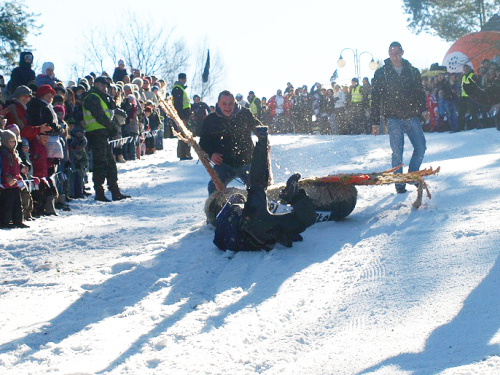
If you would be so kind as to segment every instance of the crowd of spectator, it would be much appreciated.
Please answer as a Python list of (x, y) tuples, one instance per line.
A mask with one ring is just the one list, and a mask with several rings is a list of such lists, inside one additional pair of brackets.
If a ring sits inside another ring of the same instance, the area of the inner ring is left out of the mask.
[[(331, 134), (371, 134), (371, 125), (369, 120), (370, 114), (372, 85), (366, 76), (360, 84), (357, 78), (353, 78), (349, 86), (332, 82), (330, 88), (316, 82), (309, 91), (307, 85), (296, 88), (289, 82), (284, 91), (280, 89), (270, 98), (255, 99), (255, 93), (251, 91), (246, 101), (236, 98), (239, 104), (249, 108), (264, 124), (269, 125), (272, 133)], [(428, 72), (421, 75), (426, 92), (427, 106), (432, 118), (428, 121), (422, 120), (423, 129), (427, 132), (459, 131), (497, 126), (498, 106), (482, 106), (471, 101), (462, 89), (462, 83), (472, 79), (482, 87), (489, 85), (500, 75), (500, 68), (498, 64), (484, 59), (476, 74), (468, 64), (463, 67), (463, 73), (447, 73), (446, 68), (434, 64)], [(381, 120), (382, 129), (386, 129), (383, 118)]]
[(248, 107), (264, 124), (270, 126), (270, 133), (329, 134), (366, 134), (370, 132), (371, 127), (368, 120), (371, 90), (371, 85), (367, 77), (363, 79), (363, 85), (360, 85), (357, 78), (353, 78), (350, 86), (341, 86), (333, 81), (330, 89), (317, 82), (309, 90), (307, 84), (296, 88), (289, 82), (284, 90), (278, 89), (275, 95), (268, 98), (264, 97), (260, 99), (256, 97), (253, 91), (250, 92), (247, 101), (236, 99), (239, 104)]
[(500, 76), (500, 68), (498, 64), (487, 59), (482, 61), (476, 74), (469, 65), (463, 65), (463, 73), (447, 73), (445, 67), (434, 65), (428, 73), (423, 75), (423, 83), (426, 91), (427, 105), (431, 118), (430, 122), (424, 125), (424, 130), (432, 132), (449, 131), (460, 131), (478, 128), (485, 128), (497, 126), (497, 122), (498, 106), (482, 106), (472, 101), (465, 92), (462, 87), (462, 83), (472, 80), (478, 84), (478, 86), (483, 88), (491, 84), (496, 78)]
[[(27, 227), (26, 222), (40, 216), (57, 215), (57, 210), (70, 211), (69, 201), (89, 196), (88, 172), (92, 170), (93, 157), (87, 144), (84, 99), (94, 85), (94, 81), (105, 79), (107, 83), (107, 94), (113, 103), (111, 116), (115, 129), (109, 141), (116, 164), (141, 158), (162, 149), (164, 137), (173, 137), (171, 125), (159, 105), (159, 101), (166, 98), (167, 82), (154, 76), (147, 76), (136, 68), (130, 75), (121, 59), (112, 76), (103, 71), (99, 80), (96, 74), (91, 73), (75, 82), (71, 81), (66, 85), (56, 77), (54, 64), (50, 62), (43, 63), (41, 74), (36, 75), (32, 68), (33, 56), (30, 51), (21, 54), (20, 65), (12, 71), (11, 78), (6, 86), (1, 76), (2, 95), (0, 104), (1, 160), (0, 211), (0, 228)], [(196, 98), (193, 107), (193, 118), (202, 121), (210, 109), (206, 106), (196, 105)]]

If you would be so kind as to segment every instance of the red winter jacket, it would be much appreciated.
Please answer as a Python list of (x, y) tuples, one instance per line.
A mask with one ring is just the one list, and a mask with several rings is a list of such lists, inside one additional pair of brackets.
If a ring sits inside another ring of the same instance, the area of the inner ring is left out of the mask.
[(6, 102), (6, 106), (9, 110), (5, 117), (7, 122), (6, 125), (15, 124), (21, 129), (27, 126), (27, 122), (26, 118), (27, 110), (20, 102), (14, 99), (15, 100), (10, 100)]
[(47, 178), (49, 177), (48, 173), (49, 163), (47, 156), (47, 151), (45, 146), (40, 143), (38, 139), (36, 139), (31, 143), (30, 150), (30, 157), (33, 168), (33, 176), (40, 178)]
[(21, 131), (21, 136), (31, 142), (35, 140), (37, 135), (41, 133), (40, 126), (34, 126), (28, 125), (27, 120), (27, 110), (21, 103), (16, 100), (13, 100), (6, 103), (9, 109), (9, 111), (5, 117), (7, 121), (7, 125), (14, 124), (18, 125)]
[(20, 173), (20, 160), (18, 156), (14, 152), (14, 150), (11, 150), (4, 146), (1, 146), (0, 148), (2, 164), (1, 183), (4, 188), (19, 188), (17, 184), (9, 187), (9, 183), (14, 179), (19, 181), (22, 179)]
[[(273, 117), (276, 113), (276, 95), (275, 95), (271, 97), (267, 103), (268, 106), (270, 110), (270, 116)], [(283, 105), (284, 113), (285, 116), (289, 116), (289, 112), (291, 108), (291, 103), (287, 96), (284, 96), (284, 101)]]

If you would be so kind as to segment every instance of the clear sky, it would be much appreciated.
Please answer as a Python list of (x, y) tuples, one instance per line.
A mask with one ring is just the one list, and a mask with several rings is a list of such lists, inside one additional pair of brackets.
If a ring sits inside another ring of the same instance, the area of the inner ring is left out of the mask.
[[(339, 68), (337, 62), (341, 50), (347, 47), (360, 52), (369, 51), (377, 61), (388, 57), (388, 45), (396, 39), (404, 46), (405, 56), (416, 68), (428, 68), (434, 62), (441, 63), (450, 45), (438, 38), (426, 34), (414, 35), (407, 28), (407, 17), (402, 8), (403, 0), (293, 0), (277, 1), (265, 0), (242, 1), (196, 0), (188, 1), (174, 0), (87, 0), (83, 1), (53, 0), (25, 0), (30, 11), (41, 14), (38, 20), (44, 25), (39, 36), (30, 37), (30, 42), (34, 50), (35, 60), (40, 68), (44, 61), (54, 61), (56, 76), (65, 81), (77, 78), (70, 76), (70, 64), (81, 58), (83, 38), (82, 30), (101, 22), (110, 27), (127, 28), (124, 15), (129, 11), (148, 17), (153, 25), (164, 25), (168, 29), (175, 28), (176, 35), (181, 37), (193, 51), (206, 39), (212, 53), (219, 53), (226, 67), (225, 79), (220, 89), (227, 88), (236, 94), (240, 92), (246, 96), (251, 89), (259, 96), (270, 96), (290, 82), (296, 87), (306, 84), (310, 86), (316, 82), (328, 84), (333, 71), (338, 68), (340, 82), (348, 82), (354, 75), (354, 54), (348, 50), (342, 54), (347, 64), (344, 68)], [(373, 77), (373, 71), (367, 67), (371, 59), (368, 53), (360, 56), (361, 76)], [(107, 72), (113, 72), (114, 66), (111, 62)]]

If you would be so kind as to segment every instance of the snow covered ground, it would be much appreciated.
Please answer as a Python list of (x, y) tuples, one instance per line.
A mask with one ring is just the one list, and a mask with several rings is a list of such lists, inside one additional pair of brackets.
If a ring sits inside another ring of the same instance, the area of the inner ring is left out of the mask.
[[(120, 166), (120, 185), (133, 199), (105, 204), (89, 199), (72, 202), (73, 211), (31, 222), (31, 229), (0, 231), (0, 374), (46, 374), (368, 374), (500, 374), (500, 131), (488, 129), (451, 134), (427, 134), (428, 148), (423, 167), (441, 167), (441, 174), (426, 179), (434, 198), (426, 199), (419, 210), (411, 209), (417, 192), (410, 186), (408, 194), (396, 195), (393, 186), (358, 187), (358, 204), (346, 221), (319, 223), (304, 232), (304, 241), (288, 249), (277, 245), (272, 252), (221, 252), (212, 244), (213, 230), (206, 224), (203, 211), (208, 176), (197, 160), (180, 162), (175, 156), (176, 140), (166, 140), (166, 150)], [(383, 171), (391, 166), (388, 136), (277, 136), (271, 138), (275, 181), (282, 182), (296, 170), (307, 176), (347, 172)], [(408, 163), (412, 148), (407, 146), (404, 159)]]

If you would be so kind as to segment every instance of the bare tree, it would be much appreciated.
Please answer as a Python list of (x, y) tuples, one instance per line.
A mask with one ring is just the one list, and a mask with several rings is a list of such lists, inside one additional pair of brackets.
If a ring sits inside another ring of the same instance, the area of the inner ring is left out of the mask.
[(144, 74), (161, 76), (168, 82), (173, 82), (176, 73), (181, 69), (186, 69), (189, 57), (189, 53), (182, 38), (174, 39), (174, 28), (169, 30), (164, 27), (157, 27), (148, 20), (138, 18), (134, 13), (128, 13), (124, 22), (129, 26), (125, 28), (117, 28), (113, 33), (108, 29), (93, 27), (84, 35), (85, 55), (88, 60), (88, 66), (101, 73), (110, 64), (115, 64), (119, 58), (122, 58), (130, 69), (140, 69)]

